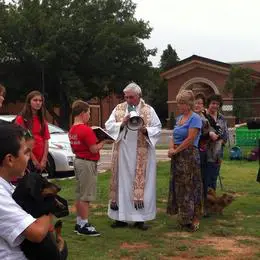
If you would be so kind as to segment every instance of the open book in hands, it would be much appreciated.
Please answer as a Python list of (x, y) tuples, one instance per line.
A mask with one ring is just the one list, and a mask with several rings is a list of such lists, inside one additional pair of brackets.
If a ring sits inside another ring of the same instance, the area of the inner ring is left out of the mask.
[(108, 144), (110, 140), (111, 143), (115, 141), (113, 137), (106, 132), (105, 130), (100, 127), (96, 126), (93, 126), (91, 127), (95, 134), (98, 140), (98, 142), (105, 141), (103, 140), (107, 141)]

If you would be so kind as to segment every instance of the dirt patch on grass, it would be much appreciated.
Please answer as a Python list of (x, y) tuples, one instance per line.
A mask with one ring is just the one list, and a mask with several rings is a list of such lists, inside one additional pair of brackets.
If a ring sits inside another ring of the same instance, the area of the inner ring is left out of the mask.
[(198, 240), (193, 241), (193, 244), (200, 246), (206, 246), (204, 245), (210, 246), (218, 251), (222, 252), (226, 252), (224, 256), (208, 257), (206, 256), (201, 259), (212, 259), (231, 260), (248, 258), (253, 257), (256, 251), (255, 247), (246, 245), (242, 245), (239, 241), (245, 239), (255, 241), (255, 238), (249, 237), (231, 237), (227, 238), (221, 237), (205, 237), (205, 238)]
[[(90, 208), (93, 209), (102, 209), (107, 207), (107, 204), (90, 204)], [(69, 212), (72, 213), (76, 213), (76, 208), (75, 204), (71, 205), (69, 207)]]
[(90, 208), (93, 209), (107, 208), (108, 205), (106, 204), (90, 204)]
[(165, 213), (166, 212), (165, 208), (157, 208), (157, 213)]
[(76, 209), (75, 205), (71, 205), (70, 207), (69, 205), (69, 212), (72, 213), (76, 213)]
[(233, 195), (235, 197), (247, 196), (249, 194), (246, 192), (241, 192), (227, 191), (226, 193)]
[(178, 237), (187, 238), (192, 236), (192, 233), (190, 232), (167, 232), (169, 233), (165, 233), (166, 237), (171, 237), (169, 238), (174, 237)]
[[(172, 232), (170, 233), (165, 233), (165, 237), (178, 237), (187, 238), (181, 241), (189, 248), (189, 252), (183, 252), (179, 251), (178, 253), (175, 251), (179, 256), (163, 256), (158, 259), (163, 260), (171, 260), (192, 259), (215, 260), (226, 260), (249, 259), (253, 258), (257, 251), (257, 246), (259, 242), (260, 244), (260, 239), (258, 238), (246, 236), (227, 237), (205, 237), (201, 239), (192, 239), (192, 233), (186, 232)], [(201, 248), (205, 252), (201, 252), (198, 256), (198, 250), (199, 252)], [(213, 255), (210, 254), (210, 250), (213, 250)]]
[(246, 215), (240, 211), (236, 211), (235, 214), (235, 216), (236, 220), (241, 221), (243, 221), (246, 217)]
[(130, 243), (132, 244), (125, 242), (120, 245), (120, 249), (126, 249), (130, 251), (133, 251), (143, 249), (151, 248), (152, 246), (152, 245), (145, 242), (141, 243)]
[(167, 203), (168, 200), (166, 199), (157, 199), (157, 201), (163, 203)]
[(99, 211), (101, 212), (94, 212), (93, 215), (98, 216), (107, 216), (107, 212), (103, 212)]

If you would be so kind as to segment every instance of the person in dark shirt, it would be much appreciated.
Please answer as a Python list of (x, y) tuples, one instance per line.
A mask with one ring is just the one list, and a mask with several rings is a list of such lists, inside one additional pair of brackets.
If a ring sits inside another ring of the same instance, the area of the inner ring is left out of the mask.
[(207, 166), (206, 173), (208, 185), (208, 188), (212, 188), (212, 189), (216, 190), (217, 183), (217, 179), (219, 175), (220, 168), (223, 155), (223, 148), (228, 139), (228, 132), (227, 123), (223, 115), (219, 112), (223, 103), (221, 95), (211, 95), (207, 101), (208, 107), (206, 111), (206, 117), (209, 122), (211, 129), (209, 134), (210, 138), (210, 142), (208, 143), (207, 150)]
[[(203, 192), (204, 202), (206, 201), (207, 197), (207, 188), (208, 190), (207, 183), (207, 178), (206, 174), (207, 164), (207, 150), (208, 144), (210, 140), (209, 134), (211, 130), (213, 131), (205, 115), (205, 106), (206, 100), (204, 94), (200, 93), (195, 96), (194, 108), (194, 112), (198, 113), (200, 116), (202, 121), (202, 125), (201, 134), (199, 142), (199, 147), (200, 159), (201, 173), (203, 184)], [(206, 203), (204, 203), (204, 217), (208, 216), (206, 207)]]

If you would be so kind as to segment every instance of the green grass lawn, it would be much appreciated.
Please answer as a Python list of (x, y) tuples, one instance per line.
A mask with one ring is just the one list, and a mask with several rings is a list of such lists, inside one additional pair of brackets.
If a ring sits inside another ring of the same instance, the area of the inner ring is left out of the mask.
[[(101, 237), (94, 237), (78, 236), (73, 232), (75, 221), (75, 214), (72, 214), (64, 219), (64, 224), (63, 235), (68, 244), (69, 250), (69, 259), (73, 260), (98, 259), (210, 259), (260, 259), (260, 185), (256, 181), (256, 174), (258, 170), (258, 166), (256, 162), (236, 161), (224, 161), (221, 172), (224, 191), (218, 189), (218, 193), (227, 192), (234, 194), (235, 200), (224, 212), (224, 216), (213, 216), (209, 218), (201, 220), (201, 225), (200, 230), (195, 233), (190, 233), (179, 231), (176, 221), (176, 217), (166, 215), (165, 211), (168, 193), (169, 167), (169, 162), (158, 163), (157, 186), (157, 205), (158, 211), (156, 220), (149, 222), (151, 228), (147, 231), (141, 231), (133, 228), (113, 229), (109, 226), (112, 222), (107, 216), (108, 189), (110, 173), (104, 173), (99, 176), (98, 185), (98, 199), (92, 206), (90, 218), (90, 222), (97, 227), (97, 230), (101, 232)], [(55, 181), (62, 187), (61, 195), (67, 199), (72, 206), (74, 199), (74, 179), (70, 180), (59, 180)]]

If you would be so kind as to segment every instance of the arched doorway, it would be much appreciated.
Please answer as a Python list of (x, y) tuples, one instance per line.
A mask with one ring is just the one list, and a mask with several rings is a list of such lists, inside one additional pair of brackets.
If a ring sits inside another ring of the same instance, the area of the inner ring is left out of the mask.
[(185, 82), (181, 87), (179, 91), (179, 92), (183, 90), (191, 90), (193, 91), (195, 95), (199, 93), (203, 93), (204, 94), (206, 98), (214, 94), (220, 94), (220, 93), (216, 85), (211, 81), (205, 78), (199, 77), (195, 77), (197, 78), (193, 78)]

